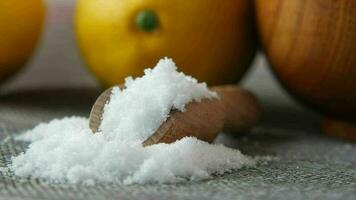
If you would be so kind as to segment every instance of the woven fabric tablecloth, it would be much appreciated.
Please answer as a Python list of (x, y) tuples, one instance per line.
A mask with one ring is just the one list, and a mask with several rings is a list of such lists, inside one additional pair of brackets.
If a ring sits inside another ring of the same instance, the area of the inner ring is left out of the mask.
[(354, 144), (325, 137), (319, 133), (317, 120), (303, 112), (286, 107), (281, 107), (265, 104), (266, 115), (259, 126), (242, 136), (222, 135), (217, 141), (234, 148), (238, 148), (247, 155), (268, 155), (277, 157), (277, 159), (251, 168), (246, 168), (221, 176), (215, 176), (208, 180), (202, 181), (160, 185), (156, 184), (123, 186), (119, 185), (101, 185), (93, 186), (58, 184), (47, 184), (45, 180), (31, 179), (21, 179), (13, 176), (12, 172), (7, 167), (10, 163), (10, 157), (24, 151), (27, 145), (13, 140), (12, 135), (24, 129), (32, 127), (38, 122), (73, 114), (87, 116), (91, 105), (98, 94), (98, 90), (92, 89), (79, 88), (79, 89), (57, 89), (31, 91), (5, 94), (0, 97), (0, 149), (0, 199), (49, 199), (76, 199), (80, 200), (99, 199), (217, 199), (249, 199), (253, 198), (266, 199), (355, 199), (356, 193), (356, 145)]
[(262, 156), (267, 155), (278, 158), (267, 163), (262, 163), (257, 166), (243, 169), (221, 176), (214, 176), (207, 180), (202, 181), (160, 185), (156, 184), (140, 185), (100, 185), (92, 186), (61, 184), (48, 184), (45, 180), (41, 180), (29, 178), (25, 179), (14, 177), (8, 166), (11, 162), (11, 157), (25, 150), (28, 144), (12, 140), (13, 135), (34, 126), (39, 122), (70, 115), (88, 116), (92, 104), (100, 92), (100, 90), (89, 74), (85, 71), (75, 47), (71, 26), (71, 18), (73, 9), (71, 1), (50, 1), (49, 10), (50, 15), (45, 35), (40, 48), (27, 68), (17, 77), (0, 88), (0, 199), (13, 200), (40, 200), (71, 199), (75, 200), (138, 199), (280, 199), (356, 199), (356, 144), (351, 142), (338, 140), (322, 135), (319, 130), (320, 116), (303, 108), (290, 99), (276, 83), (266, 68), (266, 62), (261, 55), (254, 63), (254, 67), (243, 81), (243, 85), (252, 90), (258, 97), (265, 112), (260, 124), (247, 133), (240, 135), (222, 135), (216, 141), (231, 147), (240, 149), (243, 153), (254, 156), (258, 155)]

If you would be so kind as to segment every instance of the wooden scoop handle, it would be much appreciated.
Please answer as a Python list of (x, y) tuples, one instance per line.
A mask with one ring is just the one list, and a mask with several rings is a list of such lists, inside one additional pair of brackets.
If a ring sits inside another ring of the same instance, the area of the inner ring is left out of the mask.
[(261, 114), (261, 110), (255, 97), (251, 93), (246, 90), (233, 85), (226, 85), (213, 88), (211, 89), (217, 92), (221, 99), (204, 99), (200, 102), (192, 102), (186, 105), (186, 112), (175, 111), (177, 110), (171, 111), (170, 116), (160, 127), (160, 128), (145, 141), (143, 143), (144, 146), (160, 143), (171, 143), (184, 137), (188, 136), (192, 136), (204, 141), (211, 142), (215, 139), (218, 134), (223, 130), (234, 132), (239, 132), (247, 129), (257, 122)]
[[(192, 136), (211, 143), (223, 129), (227, 131), (238, 132), (242, 131), (250, 127), (257, 122), (261, 114), (260, 108), (255, 97), (250, 92), (235, 85), (227, 85), (211, 88), (212, 90), (217, 92), (220, 97), (219, 99), (204, 99), (200, 102), (192, 102), (186, 105), (186, 112), (181, 112), (177, 110), (172, 110), (168, 119), (160, 127), (160, 128), (147, 139), (143, 143), (144, 146), (160, 143), (170, 143), (187, 136)], [(93, 106), (89, 119), (89, 125), (94, 134), (97, 132), (100, 126), (105, 105), (110, 100), (112, 88), (110, 88), (101, 94)]]
[(232, 132), (238, 132), (243, 131), (249, 128), (255, 124), (259, 119), (262, 112), (257, 100), (253, 94), (247, 90), (234, 85), (228, 85), (224, 86), (210, 88), (214, 91), (217, 92), (220, 97), (220, 103), (221, 103), (225, 113), (224, 130)]

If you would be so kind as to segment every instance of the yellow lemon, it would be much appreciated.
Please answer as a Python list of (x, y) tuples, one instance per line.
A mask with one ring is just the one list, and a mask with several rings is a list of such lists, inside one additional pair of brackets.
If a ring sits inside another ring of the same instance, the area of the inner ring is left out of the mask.
[(180, 70), (212, 85), (237, 82), (250, 64), (255, 54), (256, 44), (251, 5), (251, 0), (192, 0), (188, 1), (176, 0), (108, 0), (103, 1), (95, 0), (78, 0), (75, 23), (78, 43), (83, 56), (90, 69), (105, 86), (121, 83), (127, 75), (137, 76), (142, 75), (144, 68), (154, 66), (158, 59), (166, 56), (174, 59)]
[(0, 81), (2, 81), (10, 76), (20, 69), (25, 63), (31, 54), (41, 33), (44, 16), (44, 6), (42, 0), (25, 0), (21, 1), (9, 0), (1, 0), (0, 3)]

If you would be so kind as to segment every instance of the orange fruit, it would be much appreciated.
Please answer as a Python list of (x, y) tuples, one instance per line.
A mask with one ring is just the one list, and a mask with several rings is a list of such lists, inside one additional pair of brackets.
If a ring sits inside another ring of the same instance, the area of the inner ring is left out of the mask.
[(159, 59), (166, 56), (174, 59), (180, 70), (212, 85), (237, 82), (250, 64), (255, 54), (256, 44), (251, 5), (251, 0), (195, 0), (191, 1), (171, 0), (107, 0), (103, 1), (93, 0), (78, 0), (75, 24), (78, 44), (82, 54), (89, 68), (103, 84), (107, 86), (122, 83), (125, 77), (130, 75), (135, 76), (143, 75), (143, 68), (154, 66)]
[(27, 0), (19, 2), (20, 1), (6, 0), (1, 0), (0, 3), (0, 82), (12, 75), (22, 67), (28, 59), (34, 49), (42, 29), (42, 25), (44, 20), (44, 6), (42, 0)]

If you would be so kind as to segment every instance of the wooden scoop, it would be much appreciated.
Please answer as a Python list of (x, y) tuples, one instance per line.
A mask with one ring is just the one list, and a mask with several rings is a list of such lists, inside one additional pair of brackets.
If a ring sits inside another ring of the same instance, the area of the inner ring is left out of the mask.
[[(171, 143), (186, 136), (192, 136), (211, 143), (222, 130), (234, 132), (242, 131), (250, 127), (257, 122), (261, 114), (261, 110), (255, 97), (248, 91), (233, 85), (228, 85), (211, 88), (213, 91), (217, 92), (221, 99), (204, 99), (200, 102), (192, 102), (186, 105), (186, 111), (182, 112), (175, 110), (171, 110), (169, 117), (159, 128), (159, 129), (143, 142), (144, 146), (160, 143)], [(97, 132), (100, 125), (104, 107), (105, 105), (110, 99), (112, 88), (109, 88), (101, 94), (93, 106), (90, 114), (89, 125), (94, 134)]]

